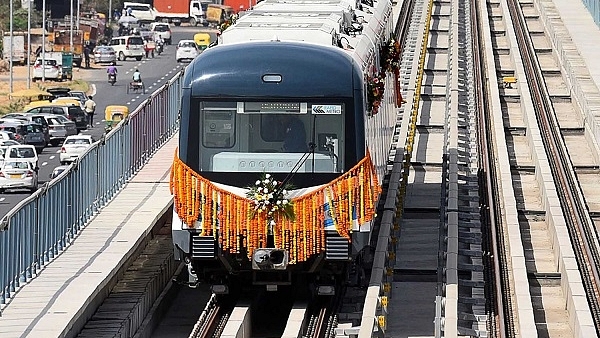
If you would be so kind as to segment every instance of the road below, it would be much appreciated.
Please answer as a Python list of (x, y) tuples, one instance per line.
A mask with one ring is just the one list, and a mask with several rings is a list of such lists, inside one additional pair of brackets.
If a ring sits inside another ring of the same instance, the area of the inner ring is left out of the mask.
[[(172, 37), (173, 45), (167, 46), (161, 55), (139, 61), (132, 59), (117, 63), (118, 72), (117, 83), (113, 86), (107, 83), (106, 66), (95, 66), (91, 69), (80, 69), (81, 78), (95, 86), (96, 92), (93, 98), (97, 105), (93, 127), (87, 130), (82, 131), (81, 134), (92, 135), (95, 140), (99, 140), (104, 132), (105, 123), (104, 118), (104, 111), (107, 105), (126, 105), (132, 113), (138, 105), (175, 75), (179, 71), (183, 69), (186, 64), (179, 64), (175, 62), (176, 45), (179, 40), (186, 39), (193, 39), (194, 34), (206, 29), (198, 27), (176, 27), (172, 26)], [(60, 165), (59, 160), (60, 147), (46, 147), (39, 156), (39, 185), (49, 181), (49, 177), (54, 168)], [(21, 201), (31, 194), (22, 189), (16, 191), (10, 191), (0, 194), (0, 219), (5, 215)], [(127, 93), (127, 87), (133, 73), (136, 68), (140, 71), (146, 90), (145, 94), (139, 93)], [(46, 87), (61, 86), (57, 83), (47, 83)], [(214, 32), (211, 32), (211, 38), (215, 38)]]

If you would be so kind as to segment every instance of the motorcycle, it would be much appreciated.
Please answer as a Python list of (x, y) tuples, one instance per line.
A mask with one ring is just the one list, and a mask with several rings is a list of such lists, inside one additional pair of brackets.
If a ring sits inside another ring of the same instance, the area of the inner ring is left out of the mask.
[(113, 87), (116, 82), (116, 74), (108, 74), (108, 81)]
[(156, 51), (159, 56), (163, 51), (164, 45), (164, 43), (160, 42), (159, 42), (156, 45)]

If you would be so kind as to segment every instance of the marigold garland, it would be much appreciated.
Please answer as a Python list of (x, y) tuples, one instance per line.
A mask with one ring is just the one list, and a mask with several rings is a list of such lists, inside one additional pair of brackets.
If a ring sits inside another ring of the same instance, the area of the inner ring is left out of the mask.
[[(280, 213), (274, 215), (277, 226), (274, 230), (275, 242), (278, 247), (288, 250), (290, 254), (290, 262), (301, 262), (307, 260), (309, 256), (323, 252), (325, 248), (325, 236), (324, 223), (326, 216), (324, 205), (328, 201), (330, 208), (328, 217), (332, 218), (339, 234), (350, 240), (353, 223), (362, 224), (372, 220), (375, 215), (375, 204), (381, 191), (369, 152), (366, 156), (350, 170), (331, 182), (312, 192), (295, 198), (291, 200), (295, 219), (291, 219)], [(265, 247), (267, 235), (267, 213), (258, 213), (249, 219), (248, 215), (254, 207), (254, 200), (239, 196), (218, 187), (194, 171), (178, 158), (178, 150), (176, 150), (171, 170), (170, 189), (174, 197), (174, 209), (182, 221), (191, 228), (195, 228), (199, 220), (201, 224), (201, 236), (213, 236), (218, 239), (222, 249), (231, 253), (239, 253), (241, 249), (239, 241), (243, 239), (249, 259), (256, 248)], [(357, 219), (348, 214), (354, 211)], [(220, 232), (216, 230), (220, 224)]]

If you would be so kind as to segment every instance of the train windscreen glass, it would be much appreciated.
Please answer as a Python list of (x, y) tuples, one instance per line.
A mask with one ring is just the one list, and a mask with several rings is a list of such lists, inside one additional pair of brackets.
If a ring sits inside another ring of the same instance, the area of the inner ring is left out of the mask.
[(288, 172), (297, 165), (301, 166), (299, 172), (316, 172), (329, 173), (340, 172), (343, 167), (344, 131), (344, 104), (333, 102), (322, 103), (300, 102), (201, 102), (199, 110), (200, 114), (201, 146), (200, 166), (203, 171), (228, 172)]

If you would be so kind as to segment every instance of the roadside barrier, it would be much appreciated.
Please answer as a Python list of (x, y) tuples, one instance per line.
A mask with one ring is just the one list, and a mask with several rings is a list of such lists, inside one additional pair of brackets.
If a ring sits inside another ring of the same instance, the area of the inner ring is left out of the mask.
[(37, 275), (43, 267), (68, 246), (93, 216), (108, 203), (133, 175), (137, 173), (151, 157), (178, 129), (178, 119), (183, 78), (183, 70), (174, 76), (169, 82), (154, 92), (126, 118), (91, 147), (64, 172), (17, 205), (0, 220), (0, 310), (18, 289)]

